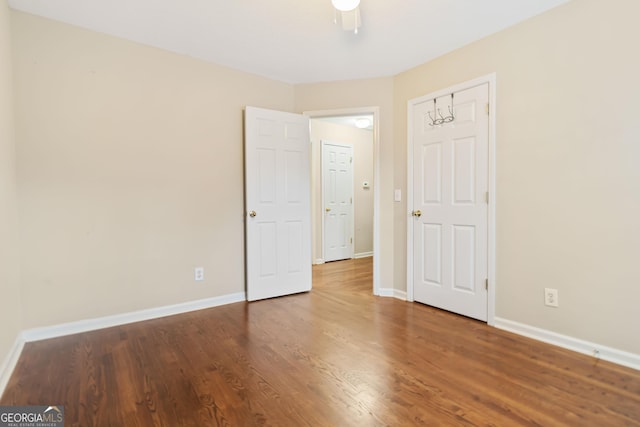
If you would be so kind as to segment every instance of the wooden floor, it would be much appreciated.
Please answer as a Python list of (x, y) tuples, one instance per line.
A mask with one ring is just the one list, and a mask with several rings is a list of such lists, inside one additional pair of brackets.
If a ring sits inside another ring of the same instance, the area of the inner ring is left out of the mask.
[(415, 303), (371, 296), (371, 258), (314, 266), (314, 290), (309, 293), (252, 303), (241, 303), (87, 333), (27, 344), (0, 403), (4, 405), (37, 405), (64, 404), (66, 426), (362, 426), (640, 426), (640, 372), (607, 363), (501, 331), (475, 321)]

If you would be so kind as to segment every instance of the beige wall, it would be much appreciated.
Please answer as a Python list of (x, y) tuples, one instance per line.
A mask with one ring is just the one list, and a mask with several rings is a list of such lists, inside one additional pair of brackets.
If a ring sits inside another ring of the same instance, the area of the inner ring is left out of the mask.
[[(357, 128), (319, 120), (312, 120), (311, 125), (312, 158), (313, 163), (312, 170), (312, 217), (313, 243), (313, 260), (323, 259), (322, 231), (322, 220), (324, 215), (322, 201), (321, 156), (321, 141), (338, 143), (352, 146), (354, 155), (353, 171), (354, 175), (354, 255), (371, 253), (373, 249), (373, 216), (374, 212), (373, 181), (373, 131)], [(370, 187), (365, 189), (362, 185), (363, 181), (369, 181)]]
[(22, 306), (19, 283), (19, 263), (16, 234), (17, 225), (16, 208), (15, 161), (15, 146), (13, 118), (12, 70), (11, 63), (11, 42), (9, 12), (6, 2), (2, 1), (0, 5), (0, 297), (0, 373), (1, 377), (5, 358), (9, 353), (22, 327)]
[(383, 78), (299, 85), (295, 86), (295, 108), (297, 112), (326, 110), (335, 110), (375, 106), (380, 108), (379, 138), (380, 174), (380, 206), (379, 219), (381, 228), (380, 233), (380, 250), (378, 254), (380, 282), (379, 287), (384, 288), (393, 288), (394, 259), (393, 244), (394, 239), (393, 212), (393, 157), (394, 153), (393, 136), (393, 78)]
[[(294, 97), (292, 86), (22, 13), (12, 12), (15, 80), (18, 183), (22, 222), (22, 289), (28, 304), (25, 308), (26, 328), (55, 324), (161, 306), (244, 291), (242, 110), (245, 104), (292, 112)], [(205, 282), (193, 282), (194, 266), (205, 268)]]
[[(640, 264), (638, 260), (640, 253), (640, 107), (640, 57), (637, 53), (637, 41), (640, 37), (640, 3), (635, 0), (581, 0), (572, 2), (398, 76), (395, 80), (395, 183), (404, 187), (406, 180), (406, 106), (409, 99), (492, 72), (497, 74), (497, 316), (631, 352), (640, 353), (637, 327), (640, 323)], [(405, 283), (404, 258), (407, 209), (403, 203), (395, 212), (403, 218), (402, 226), (396, 228), (396, 255), (395, 284), (400, 287)], [(558, 288), (560, 307), (556, 309), (543, 306), (543, 287)]]

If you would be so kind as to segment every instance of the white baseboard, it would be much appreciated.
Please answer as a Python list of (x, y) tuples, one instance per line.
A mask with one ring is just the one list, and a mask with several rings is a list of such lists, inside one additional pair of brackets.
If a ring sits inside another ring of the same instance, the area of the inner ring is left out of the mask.
[(406, 291), (395, 290), (394, 288), (394, 292), (393, 297), (400, 300), (407, 301), (407, 296)]
[(368, 251), (370, 252), (365, 252), (354, 254), (354, 258), (357, 259), (371, 257), (374, 255), (373, 251)]
[[(354, 254), (354, 259), (364, 258), (373, 256), (373, 252), (364, 252), (362, 253)], [(320, 265), (325, 263), (325, 259), (320, 258), (313, 260), (313, 265)]]
[(393, 297), (394, 295), (394, 289), (392, 288), (379, 288), (378, 292), (378, 296), (385, 297)]
[(391, 288), (380, 288), (379, 291), (378, 295), (382, 297), (391, 297), (405, 301), (407, 300), (406, 293), (405, 291), (402, 291)]
[(495, 327), (540, 341), (584, 354), (592, 356), (614, 363), (634, 369), (640, 370), (640, 355), (620, 350), (599, 344), (564, 335), (506, 319), (495, 317)]
[(24, 339), (20, 333), (14, 343), (10, 351), (0, 366), (0, 397), (1, 397), (17, 364), (18, 361), (25, 343)]
[(35, 341), (79, 333), (131, 323), (199, 310), (243, 301), (246, 299), (245, 292), (231, 294), (172, 305), (103, 317), (78, 321), (51, 326), (31, 329), (22, 332), (22, 336), (25, 342)]

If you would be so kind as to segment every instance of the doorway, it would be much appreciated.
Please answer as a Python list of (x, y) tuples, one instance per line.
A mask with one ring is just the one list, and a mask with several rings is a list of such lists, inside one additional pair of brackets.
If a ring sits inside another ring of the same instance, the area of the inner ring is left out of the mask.
[[(321, 160), (322, 152), (322, 139), (336, 143), (350, 143), (342, 138), (331, 135), (319, 135), (313, 131), (322, 126), (320, 123), (353, 122), (357, 119), (367, 118), (369, 122), (366, 130), (369, 135), (367, 159), (370, 171), (364, 176), (354, 175), (354, 201), (360, 196), (368, 197), (371, 206), (368, 220), (359, 220), (358, 215), (359, 211), (356, 203), (354, 217), (354, 234), (353, 258), (373, 257), (373, 295), (379, 295), (379, 262), (377, 256), (379, 245), (379, 190), (376, 184), (379, 180), (379, 139), (378, 135), (379, 107), (365, 107), (349, 109), (314, 111), (303, 113), (310, 118), (312, 149), (312, 217), (313, 241), (313, 260), (314, 264), (324, 263), (323, 246), (323, 218), (325, 213), (322, 198)], [(358, 160), (358, 151), (354, 150), (354, 162)], [(358, 233), (364, 229), (368, 229), (368, 233)], [(370, 242), (365, 242), (366, 238), (367, 234)]]

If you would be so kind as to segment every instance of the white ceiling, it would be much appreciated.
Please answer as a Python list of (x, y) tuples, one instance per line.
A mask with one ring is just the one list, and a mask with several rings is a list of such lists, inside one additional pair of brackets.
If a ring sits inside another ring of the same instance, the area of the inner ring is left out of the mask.
[(358, 34), (342, 30), (340, 23), (334, 26), (334, 11), (330, 0), (8, 0), (12, 8), (94, 30), (293, 84), (390, 76), (394, 75), (568, 1), (568, 0), (362, 0), (360, 6), (362, 26)]

